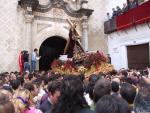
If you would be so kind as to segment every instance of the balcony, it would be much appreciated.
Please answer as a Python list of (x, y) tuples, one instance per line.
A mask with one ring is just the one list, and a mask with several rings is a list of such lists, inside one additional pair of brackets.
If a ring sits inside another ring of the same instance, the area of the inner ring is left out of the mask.
[(149, 23), (150, 21), (150, 1), (147, 2), (133, 9), (129, 10), (126, 12), (114, 18), (109, 20), (104, 23), (104, 30), (105, 34), (109, 34), (116, 31), (123, 30), (124, 30), (130, 27), (133, 27), (139, 24), (145, 23)]

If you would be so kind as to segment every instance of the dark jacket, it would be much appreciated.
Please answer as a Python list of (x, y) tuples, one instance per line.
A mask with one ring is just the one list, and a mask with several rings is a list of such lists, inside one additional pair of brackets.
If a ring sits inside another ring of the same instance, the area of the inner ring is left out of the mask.
[[(91, 110), (89, 109), (91, 108), (83, 108), (81, 109), (76, 111), (75, 113), (95, 113)], [(51, 113), (51, 110), (48, 111), (44, 113)]]
[(48, 112), (44, 112), (47, 113), (52, 113), (51, 110), (46, 111)]
[(131, 9), (132, 9), (138, 6), (138, 3), (137, 5), (136, 1), (132, 2), (129, 2), (128, 6), (130, 10)]
[(48, 113), (46, 112), (51, 111), (52, 105), (48, 99), (46, 101), (45, 99), (45, 103), (44, 101), (40, 106), (40, 110), (44, 113)]
[(29, 55), (26, 51), (23, 56), (24, 62), (29, 62)]
[(89, 109), (91, 108), (86, 107), (88, 108), (83, 108), (80, 110), (79, 110), (76, 112), (74, 113), (95, 113), (91, 110)]

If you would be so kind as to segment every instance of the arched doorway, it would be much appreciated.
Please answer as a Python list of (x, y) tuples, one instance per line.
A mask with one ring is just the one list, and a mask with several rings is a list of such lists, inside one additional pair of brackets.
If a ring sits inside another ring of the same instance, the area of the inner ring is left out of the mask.
[(40, 70), (44, 70), (46, 71), (50, 69), (50, 66), (54, 59), (60, 58), (59, 57), (59, 55), (63, 54), (65, 46), (67, 42), (64, 38), (63, 40), (63, 37), (57, 36), (52, 36), (54, 37), (50, 37), (43, 42), (40, 47), (39, 54), (41, 57), (41, 58), (39, 62), (39, 68)]

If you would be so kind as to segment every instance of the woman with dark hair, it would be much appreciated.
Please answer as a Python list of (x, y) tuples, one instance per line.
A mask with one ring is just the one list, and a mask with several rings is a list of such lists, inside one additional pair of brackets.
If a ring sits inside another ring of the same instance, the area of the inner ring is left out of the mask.
[(82, 82), (80, 78), (76, 76), (71, 76), (71, 75), (69, 76), (64, 78), (62, 82), (62, 85), (60, 89), (61, 95), (58, 100), (58, 101), (54, 106), (52, 110), (52, 113), (93, 113), (90, 109), (84, 97), (84, 93), (83, 86)]
[(15, 113), (15, 110), (13, 105), (10, 100), (8, 96), (0, 92), (0, 113)]

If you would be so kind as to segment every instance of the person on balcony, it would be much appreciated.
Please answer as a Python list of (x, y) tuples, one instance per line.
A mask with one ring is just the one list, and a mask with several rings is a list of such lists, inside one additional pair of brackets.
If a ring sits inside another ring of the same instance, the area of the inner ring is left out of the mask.
[(124, 13), (128, 11), (128, 7), (126, 3), (123, 3), (122, 13), (123, 12)]
[(112, 18), (116, 17), (117, 15), (117, 10), (116, 12), (115, 8), (112, 8), (113, 13), (112, 14)]
[(107, 12), (107, 20), (110, 20), (111, 19), (110, 14), (111, 13)]
[(122, 13), (122, 11), (120, 7), (118, 6), (116, 7), (117, 11), (117, 16), (121, 15)]
[(133, 9), (133, 8), (137, 7), (138, 4), (137, 4), (136, 0), (129, 0), (129, 4), (128, 5), (129, 9)]

